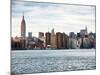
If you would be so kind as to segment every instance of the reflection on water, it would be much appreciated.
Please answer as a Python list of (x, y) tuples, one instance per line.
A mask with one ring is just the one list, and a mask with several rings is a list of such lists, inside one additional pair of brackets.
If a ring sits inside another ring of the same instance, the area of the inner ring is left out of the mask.
[(95, 50), (93, 49), (91, 50), (58, 50), (60, 51), (56, 50), (36, 50), (20, 51), (12, 51), (12, 62), (11, 66), (12, 68), (12, 73), (19, 74), (35, 73), (45, 72), (66, 71), (84, 70), (91, 70), (96, 68), (95, 55)]

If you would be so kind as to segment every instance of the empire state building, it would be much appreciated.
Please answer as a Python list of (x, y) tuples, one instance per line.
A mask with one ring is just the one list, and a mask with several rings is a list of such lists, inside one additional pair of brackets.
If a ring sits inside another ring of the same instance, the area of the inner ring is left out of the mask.
[(26, 25), (24, 17), (24, 15), (23, 15), (21, 23), (21, 37), (25, 38), (26, 34)]

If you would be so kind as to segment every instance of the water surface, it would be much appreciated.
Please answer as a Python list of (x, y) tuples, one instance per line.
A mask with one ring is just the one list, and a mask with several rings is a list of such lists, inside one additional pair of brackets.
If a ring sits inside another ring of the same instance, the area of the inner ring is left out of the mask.
[(67, 71), (83, 70), (91, 70), (96, 68), (95, 55), (95, 49), (72, 49), (74, 50), (70, 49), (72, 50), (26, 50), (16, 51), (12, 51), (12, 62), (11, 60), (12, 64), (11, 62), (12, 73), (19, 74), (26, 74), (35, 73), (48, 72)]

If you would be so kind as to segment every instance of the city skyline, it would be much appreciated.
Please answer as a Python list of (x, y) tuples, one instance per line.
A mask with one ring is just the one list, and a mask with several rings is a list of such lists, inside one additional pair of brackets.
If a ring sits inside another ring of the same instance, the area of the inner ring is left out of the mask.
[(23, 14), (24, 11), (24, 15), (26, 24), (26, 37), (28, 34), (28, 32), (32, 32), (33, 36), (39, 37), (38, 36), (38, 32), (44, 32), (44, 33), (49, 31), (50, 33), (52, 28), (56, 29), (55, 30), (55, 32), (66, 32), (64, 33), (69, 34), (69, 32), (75, 32), (75, 33), (80, 31), (81, 29), (85, 29), (86, 25), (88, 29), (88, 32), (95, 32), (95, 7), (93, 6), (85, 6), (77, 5), (79, 6), (66, 4), (65, 5), (61, 4), (57, 5), (59, 4), (51, 3), (43, 3), (31, 2), (23, 1), (25, 2), (17, 1), (12, 1), (12, 36), (20, 36), (21, 33), (20, 32), (21, 22)]

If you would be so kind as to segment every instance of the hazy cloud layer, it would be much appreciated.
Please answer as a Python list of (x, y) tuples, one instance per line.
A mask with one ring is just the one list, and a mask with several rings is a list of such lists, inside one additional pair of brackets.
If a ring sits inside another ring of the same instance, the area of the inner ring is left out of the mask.
[(86, 25), (88, 28), (88, 32), (93, 31), (91, 32), (95, 32), (95, 7), (93, 6), (88, 6), (76, 5), (62, 4), (46, 3), (33, 2), (29, 1), (30, 2), (24, 1), (15, 1), (13, 0), (12, 3), (12, 36), (20, 36), (20, 26), (22, 18), (23, 13), (24, 11), (25, 21), (26, 21), (27, 33), (28, 35), (28, 32), (32, 32), (33, 34), (33, 36), (37, 36), (39, 31), (45, 32), (50, 31), (51, 31), (52, 27), (54, 27), (56, 32), (58, 31), (67, 33), (67, 34), (72, 31), (75, 32), (75, 33), (80, 31), (80, 29), (84, 29)]

